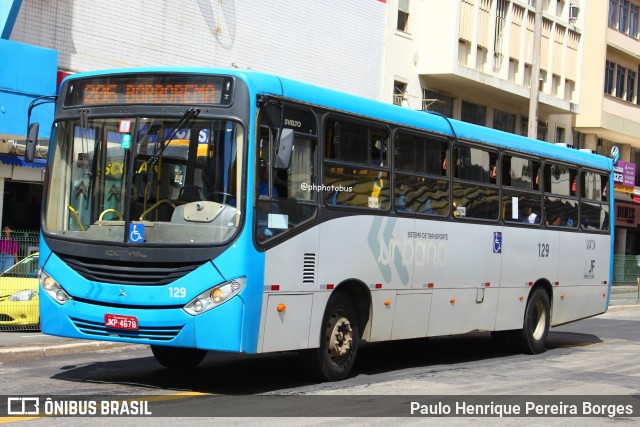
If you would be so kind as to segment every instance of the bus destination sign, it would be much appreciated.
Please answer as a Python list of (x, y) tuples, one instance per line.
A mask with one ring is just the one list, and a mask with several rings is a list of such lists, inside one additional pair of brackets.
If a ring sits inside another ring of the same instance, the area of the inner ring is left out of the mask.
[(226, 76), (196, 75), (186, 74), (138, 74), (136, 75), (122, 75), (102, 76), (70, 81), (65, 94), (64, 107), (70, 107), (108, 105), (149, 104), (210, 105), (228, 106), (232, 103), (233, 83), (233, 78)]

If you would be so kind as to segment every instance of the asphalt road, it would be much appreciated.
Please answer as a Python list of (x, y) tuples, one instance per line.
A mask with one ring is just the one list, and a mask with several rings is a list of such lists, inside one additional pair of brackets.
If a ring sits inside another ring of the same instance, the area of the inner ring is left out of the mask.
[[(535, 356), (499, 353), (493, 348), (487, 333), (469, 334), (462, 336), (363, 345), (351, 378), (337, 383), (317, 383), (306, 377), (300, 359), (293, 353), (246, 356), (211, 353), (195, 371), (174, 373), (163, 368), (154, 360), (147, 346), (131, 346), (1, 363), (0, 370), (4, 385), (3, 394), (100, 397), (144, 396), (151, 400), (154, 417), (117, 419), (117, 424), (140, 425), (211, 425), (211, 421), (224, 425), (325, 425), (329, 422), (345, 425), (474, 425), (490, 423), (494, 425), (606, 425), (611, 424), (638, 425), (638, 413), (634, 417), (562, 418), (482, 418), (478, 417), (442, 418), (397, 416), (394, 396), (414, 396), (419, 400), (438, 398), (468, 399), (473, 396), (500, 401), (519, 395), (536, 396), (544, 395), (556, 400), (593, 399), (599, 403), (640, 394), (638, 355), (640, 351), (640, 310), (635, 306), (616, 309), (598, 317), (551, 329), (547, 352)], [(58, 425), (86, 425), (88, 420), (81, 418), (29, 419), (29, 424)], [(114, 418), (91, 418), (91, 425), (113, 425)], [(408, 410), (407, 401), (399, 407)]]

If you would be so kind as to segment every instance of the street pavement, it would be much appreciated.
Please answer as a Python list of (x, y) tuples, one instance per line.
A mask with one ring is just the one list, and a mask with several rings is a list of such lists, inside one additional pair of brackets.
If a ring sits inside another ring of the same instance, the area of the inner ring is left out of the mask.
[[(0, 332), (0, 363), (28, 360), (57, 355), (88, 352), (134, 345), (138, 344), (119, 343), (104, 341), (81, 340), (73, 338), (66, 338), (42, 334), (39, 330), (9, 330)], [(618, 288), (613, 287), (608, 311), (631, 310), (640, 310), (640, 289), (632, 286)]]

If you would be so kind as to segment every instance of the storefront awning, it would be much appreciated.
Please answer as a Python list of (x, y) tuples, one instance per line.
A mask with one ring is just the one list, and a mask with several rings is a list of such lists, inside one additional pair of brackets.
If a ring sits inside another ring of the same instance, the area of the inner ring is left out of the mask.
[(0, 162), (6, 165), (25, 167), (30, 168), (34, 168), (45, 169), (46, 165), (46, 159), (35, 158), (32, 163), (28, 163), (24, 161), (21, 157), (15, 155), (5, 154), (0, 154)]

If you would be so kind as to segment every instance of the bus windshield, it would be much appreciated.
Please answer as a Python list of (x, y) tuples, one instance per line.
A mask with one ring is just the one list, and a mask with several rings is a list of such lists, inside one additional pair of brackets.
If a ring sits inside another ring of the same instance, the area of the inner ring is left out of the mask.
[(118, 118), (88, 118), (81, 113), (78, 119), (57, 122), (50, 160), (50, 174), (46, 194), (44, 227), (48, 233), (89, 240), (151, 244), (219, 243), (230, 239), (238, 228), (241, 218), (238, 203), (241, 199), (244, 129), (239, 123), (229, 120), (205, 120), (196, 118), (197, 114), (186, 115), (181, 118), (128, 117)]

